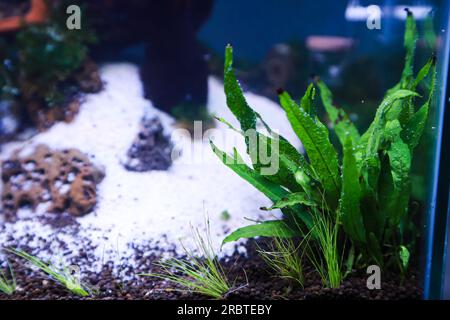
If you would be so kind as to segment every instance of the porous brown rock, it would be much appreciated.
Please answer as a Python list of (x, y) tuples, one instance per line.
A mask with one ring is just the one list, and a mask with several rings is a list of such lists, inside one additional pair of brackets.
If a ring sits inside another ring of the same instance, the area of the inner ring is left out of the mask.
[(103, 83), (97, 66), (94, 61), (89, 58), (88, 57), (77, 73), (75, 73), (74, 77), (81, 91), (85, 93), (97, 93), (101, 91), (103, 87)]
[(82, 101), (80, 96), (73, 96), (68, 102), (61, 105), (50, 108), (43, 107), (42, 103), (38, 101), (29, 101), (27, 104), (27, 111), (32, 121), (36, 127), (40, 132), (46, 131), (56, 123), (62, 121), (69, 123), (73, 121), (79, 110)]
[(97, 203), (97, 194), (96, 185), (100, 183), (104, 176), (103, 170), (91, 163), (87, 156), (77, 149), (51, 150), (47, 145), (38, 145), (31, 155), (20, 157), (20, 149), (14, 153), (11, 158), (2, 162), (2, 179), (3, 183), (2, 194), (2, 211), (7, 219), (14, 218), (18, 209), (24, 206), (30, 206), (34, 211), (39, 204), (48, 204), (46, 211), (54, 213), (67, 212), (74, 216), (82, 216), (92, 211)]

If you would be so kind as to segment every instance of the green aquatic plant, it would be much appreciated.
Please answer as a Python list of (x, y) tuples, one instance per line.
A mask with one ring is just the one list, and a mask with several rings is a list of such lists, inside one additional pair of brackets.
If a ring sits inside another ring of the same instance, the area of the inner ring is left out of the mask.
[(70, 1), (64, 0), (50, 6), (49, 18), (47, 23), (38, 25), (24, 25), (9, 42), (0, 40), (0, 58), (2, 62), (0, 69), (0, 98), (29, 99), (42, 102), (49, 107), (62, 103), (68, 94), (73, 94), (77, 92), (73, 79), (73, 74), (80, 69), (87, 57), (88, 45), (96, 41), (86, 21), (83, 22), (82, 30), (69, 30), (66, 25), (67, 14), (66, 9)]
[(19, 55), (19, 59), (18, 66), (21, 70), (23, 79), (28, 83), (33, 82), (31, 88), (34, 94), (44, 99), (50, 107), (51, 106), (62, 101), (64, 98), (59, 90), (60, 84), (68, 79), (71, 74), (80, 67), (86, 58), (87, 48), (83, 42), (76, 36), (77, 32), (70, 32), (56, 25), (51, 24), (43, 26), (31, 26), (20, 32), (17, 36), (17, 48)]
[[(307, 158), (301, 154), (284, 138), (273, 132), (247, 103), (232, 67), (233, 60), (232, 47), (227, 45), (225, 53), (224, 84), (228, 107), (239, 121), (241, 129), (233, 129), (243, 134), (252, 166), (248, 166), (236, 149), (230, 155), (220, 150), (211, 142), (212, 149), (223, 162), (240, 176), (266, 195), (275, 204), (269, 209), (281, 209), (284, 218), (280, 220), (270, 220), (238, 229), (224, 239), (224, 243), (257, 236), (290, 238), (310, 236), (311, 245), (322, 251), (315, 266), (324, 266), (323, 278), (332, 287), (337, 287), (342, 279), (342, 256), (347, 252), (349, 257), (347, 265), (349, 269), (354, 260), (363, 265), (375, 263), (382, 267), (397, 265), (403, 273), (407, 266), (412, 248), (407, 239), (412, 224), (408, 209), (410, 194), (410, 173), (413, 151), (418, 144), (424, 130), (435, 87), (435, 58), (430, 58), (414, 77), (413, 66), (415, 43), (417, 36), (416, 25), (412, 13), (408, 12), (404, 42), (406, 51), (405, 63), (400, 82), (387, 92), (377, 110), (373, 122), (365, 133), (361, 135), (344, 110), (334, 105), (332, 93), (321, 79), (315, 79), (299, 102), (294, 101), (284, 90), (279, 90), (279, 100), (294, 131), (302, 142)], [(328, 115), (333, 129), (342, 147), (341, 157), (330, 141), (328, 128), (317, 118), (315, 106), (316, 89)], [(260, 156), (258, 150), (269, 150), (273, 158), (279, 161), (278, 171), (267, 175), (264, 170), (269, 166)], [(421, 107), (415, 108), (422, 97), (416, 92), (418, 85), (426, 80), (430, 81), (429, 91)], [(256, 125), (259, 119), (268, 133), (257, 132)], [(351, 241), (351, 251), (344, 249), (345, 238)], [(251, 139), (248, 132), (253, 132), (256, 138)], [(225, 120), (218, 119), (231, 127)]]
[[(327, 210), (320, 210), (313, 207), (311, 211), (313, 219), (313, 227), (310, 232), (306, 237), (308, 240), (308, 245), (305, 250), (308, 258), (311, 264), (319, 275), (324, 286), (331, 288), (337, 288), (341, 285), (344, 275), (342, 267), (343, 253), (344, 252), (343, 247), (340, 247), (338, 242), (339, 238), (340, 226), (339, 215), (333, 216), (327, 214)], [(315, 240), (310, 243), (309, 241), (312, 237)]]
[(93, 292), (88, 285), (82, 282), (78, 274), (73, 274), (74, 270), (69, 267), (58, 268), (55, 265), (46, 263), (34, 256), (29, 254), (22, 250), (18, 249), (8, 249), (7, 251), (25, 260), (48, 275), (54, 280), (58, 282), (71, 292), (79, 296), (84, 297), (90, 296)]
[(0, 270), (0, 292), (2, 292), (5, 294), (9, 295), (13, 294), (16, 289), (16, 280), (14, 272), (12, 267), (8, 262), (9, 279), (6, 273), (2, 270)]
[(16, 35), (15, 45), (18, 59), (17, 66), (20, 70), (20, 81), (27, 84), (28, 88), (35, 97), (44, 99), (48, 106), (52, 106), (63, 101), (64, 97), (61, 91), (61, 85), (70, 78), (77, 69), (79, 69), (87, 57), (88, 49), (87, 45), (94, 42), (95, 38), (84, 21), (82, 30), (69, 30), (66, 25), (66, 20), (67, 16), (65, 12), (69, 2), (64, 0), (60, 4), (53, 6), (50, 14), (50, 18), (48, 24), (27, 26)]
[(206, 223), (206, 236), (203, 236), (198, 229), (192, 229), (193, 239), (200, 256), (197, 256), (194, 250), (189, 250), (183, 245), (186, 258), (172, 258), (154, 263), (161, 271), (156, 273), (140, 274), (143, 276), (149, 276), (169, 281), (183, 288), (179, 291), (193, 292), (217, 299), (224, 298), (231, 290), (231, 285), (219, 260), (215, 252), (211, 241), (209, 220)]
[(15, 70), (11, 59), (15, 54), (14, 48), (4, 39), (0, 39), (0, 100), (7, 100), (16, 99), (18, 95), (19, 91), (17, 87), (17, 83), (15, 74), (17, 74), (17, 70)]
[(261, 248), (259, 245), (257, 250), (259, 254), (272, 271), (279, 277), (287, 280), (302, 287), (304, 286), (304, 278), (302, 260), (302, 256), (299, 252), (303, 244), (301, 243), (297, 245), (292, 239), (285, 239), (278, 237), (274, 237), (268, 247), (269, 248)]
[(224, 221), (229, 221), (231, 218), (231, 216), (228, 210), (223, 210), (220, 215), (220, 219)]

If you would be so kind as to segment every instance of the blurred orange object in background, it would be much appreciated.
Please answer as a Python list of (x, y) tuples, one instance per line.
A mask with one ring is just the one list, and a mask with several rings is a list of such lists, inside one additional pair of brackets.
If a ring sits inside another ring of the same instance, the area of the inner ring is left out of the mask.
[(25, 15), (21, 16), (14, 16), (5, 18), (0, 20), (0, 32), (10, 32), (15, 31), (19, 29), (24, 25), (31, 24), (37, 24), (42, 23), (46, 21), (48, 16), (48, 10), (47, 5), (45, 0), (31, 0), (31, 7), (29, 11)]

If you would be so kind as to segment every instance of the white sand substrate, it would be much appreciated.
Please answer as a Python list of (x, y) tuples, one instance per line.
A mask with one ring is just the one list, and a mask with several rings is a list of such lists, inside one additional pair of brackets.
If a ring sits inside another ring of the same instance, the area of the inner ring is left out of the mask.
[[(47, 215), (45, 206), (40, 206), (36, 213), (24, 208), (18, 213), (21, 218), (15, 223), (3, 223), (0, 239), (2, 246), (19, 245), (10, 239), (12, 234), (16, 240), (27, 234), (33, 234), (50, 242), (59, 257), (69, 258), (86, 245), (87, 238), (96, 249), (94, 253), (99, 261), (91, 266), (82, 266), (91, 270), (99, 268), (104, 261), (117, 261), (134, 253), (130, 246), (148, 245), (157, 247), (162, 252), (171, 249), (181, 253), (180, 239), (186, 246), (191, 247), (191, 227), (204, 229), (205, 217), (209, 218), (213, 243), (218, 249), (225, 235), (236, 228), (253, 223), (248, 220), (270, 219), (273, 213), (262, 212), (259, 208), (270, 204), (269, 200), (219, 161), (210, 149), (207, 137), (195, 140), (191, 145), (181, 146), (174, 131), (174, 122), (168, 115), (154, 108), (151, 102), (143, 98), (143, 91), (137, 66), (129, 64), (111, 64), (103, 66), (101, 73), (106, 88), (98, 94), (87, 95), (75, 120), (71, 123), (58, 123), (46, 132), (38, 134), (27, 140), (8, 143), (2, 147), (0, 158), (4, 161), (15, 149), (23, 149), (23, 153), (31, 152), (37, 144), (43, 143), (55, 149), (77, 148), (89, 155), (93, 162), (104, 168), (106, 175), (98, 187), (98, 204), (94, 212), (78, 219), (79, 231), (74, 234), (72, 226), (56, 229), (37, 220), (39, 215)], [(156, 171), (141, 173), (127, 171), (121, 164), (127, 151), (138, 132), (140, 120), (144, 117), (160, 116), (167, 134), (171, 134), (178, 149), (183, 148), (181, 155), (168, 171)], [(292, 132), (282, 109), (275, 103), (263, 97), (249, 93), (245, 95), (250, 105), (259, 112), (271, 127), (277, 130), (296, 146), (300, 147), (298, 140)], [(236, 121), (226, 106), (222, 83), (217, 79), (209, 78), (208, 110), (212, 113), (228, 120), (238, 127)], [(242, 141), (222, 124), (217, 123), (215, 135), (216, 144), (229, 151), (235, 144), (244, 155)], [(47, 258), (45, 251), (39, 249), (43, 241), (36, 240), (26, 245), (36, 249), (36, 253), (42, 258)], [(234, 251), (236, 244), (226, 244), (221, 250), (221, 256), (227, 256)], [(230, 220), (224, 220), (221, 213), (226, 210), (230, 215)], [(62, 241), (66, 246), (59, 246)]]

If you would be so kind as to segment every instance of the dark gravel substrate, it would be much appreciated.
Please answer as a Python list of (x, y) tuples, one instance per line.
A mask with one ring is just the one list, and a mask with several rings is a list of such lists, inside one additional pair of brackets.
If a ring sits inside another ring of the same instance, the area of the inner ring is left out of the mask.
[[(347, 279), (339, 289), (331, 289), (323, 288), (319, 279), (316, 274), (307, 268), (305, 272), (306, 284), (304, 289), (298, 288), (291, 288), (286, 281), (272, 276), (268, 271), (266, 265), (257, 254), (254, 241), (249, 241), (247, 245), (248, 257), (244, 257), (238, 253), (223, 263), (231, 281), (235, 280), (236, 286), (240, 288), (228, 295), (227, 299), (232, 300), (259, 299), (295, 299), (318, 300), (373, 299), (377, 300), (396, 299), (420, 299), (422, 294), (417, 277), (413, 272), (400, 286), (398, 275), (390, 274), (382, 274), (382, 290), (368, 290), (366, 286), (367, 275), (363, 273), (355, 273)], [(112, 263), (105, 263), (101, 274), (83, 273), (83, 279), (99, 290), (97, 296), (87, 299), (102, 299), (106, 300), (123, 299), (129, 300), (156, 299), (191, 299), (195, 300), (206, 298), (195, 294), (173, 291), (173, 285), (163, 281), (147, 277), (139, 277), (138, 279), (122, 281), (120, 278), (132, 275), (150, 271), (152, 264), (158, 257), (144, 255), (145, 250), (135, 248), (136, 254), (137, 267), (134, 271), (129, 267), (121, 268), (120, 277), (113, 274), (112, 269)], [(34, 271), (13, 257), (9, 257), (14, 268), (19, 288), (13, 295), (9, 296), (0, 293), (0, 300), (19, 299), (49, 299), (53, 300), (68, 299), (82, 299), (68, 292), (64, 287), (56, 284), (50, 279), (38, 271)], [(82, 249), (75, 264), (82, 265), (90, 260), (89, 255)]]

